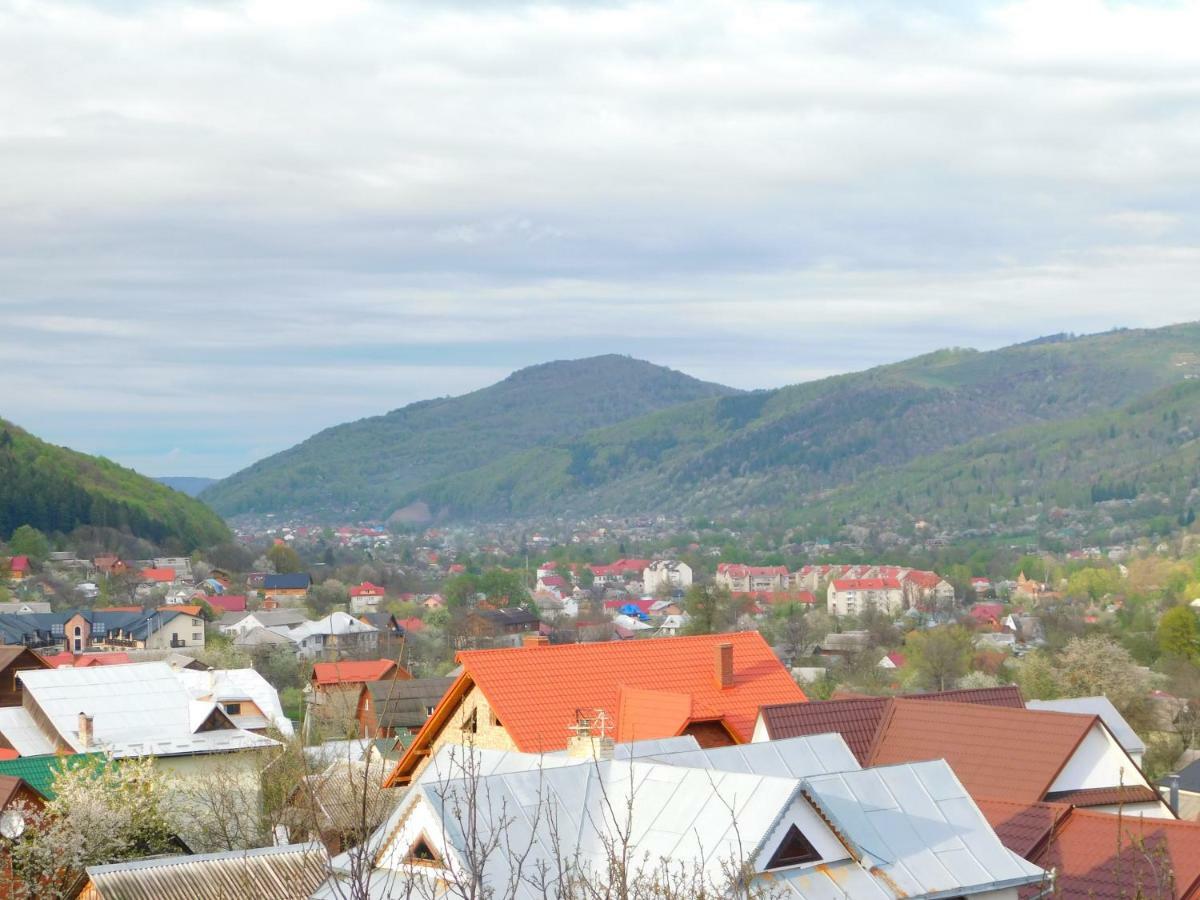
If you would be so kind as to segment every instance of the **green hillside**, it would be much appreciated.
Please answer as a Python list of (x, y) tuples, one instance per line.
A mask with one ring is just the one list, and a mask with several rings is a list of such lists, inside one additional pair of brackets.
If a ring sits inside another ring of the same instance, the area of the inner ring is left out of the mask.
[(563, 513), (626, 512), (742, 513), (764, 508), (799, 512), (826, 507), (830, 491), (893, 474), (903, 482), (908, 466), (984, 437), (1026, 428), (1037, 434), (1108, 412), (1200, 373), (1200, 324), (1149, 331), (1122, 331), (1080, 338), (1045, 340), (995, 351), (947, 350), (872, 370), (790, 387), (693, 403), (563, 441), (556, 446), (498, 459), (483, 468), (441, 480), (422, 491), (421, 499), (459, 515), (488, 517), (531, 514), (551, 503)]
[(201, 503), (137, 473), (109, 461), (46, 443), (0, 418), (0, 538), (6, 538), (18, 527), (26, 523), (46, 532), (68, 532), (83, 524), (130, 530), (134, 534), (159, 544), (173, 539), (189, 549), (229, 540), (229, 531), (219, 517)]
[(224, 515), (270, 512), (353, 512), (363, 516), (386, 517), (433, 482), (483, 466), (495, 459), (562, 440), (568, 436), (694, 400), (732, 395), (735, 391), (648, 363), (615, 354), (574, 361), (554, 362), (522, 369), (493, 386), (462, 396), (420, 402), (392, 412), (327, 429), (291, 449), (269, 457), (201, 492), (202, 499)]

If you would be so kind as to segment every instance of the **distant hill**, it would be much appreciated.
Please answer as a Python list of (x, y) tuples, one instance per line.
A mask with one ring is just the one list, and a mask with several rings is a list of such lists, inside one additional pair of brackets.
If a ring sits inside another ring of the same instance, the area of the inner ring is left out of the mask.
[[(631, 513), (744, 514), (765, 510), (831, 530), (859, 520), (885, 531), (925, 518), (940, 527), (1023, 530), (1033, 518), (1067, 535), (1089, 533), (1186, 517), (1193, 502), (1193, 406), (1200, 379), (1200, 323), (1152, 330), (1123, 330), (1088, 336), (1056, 335), (989, 352), (953, 348), (857, 373), (766, 391), (739, 393), (717, 391), (589, 428), (589, 415), (569, 416), (573, 395), (563, 391), (556, 427), (547, 435), (537, 414), (509, 406), (500, 419), (472, 412), (454, 420), (455, 432), (492, 451), (433, 463), (423, 450), (405, 456), (403, 465), (421, 470), (421, 479), (392, 481), (384, 509), (425, 508), (442, 518), (497, 519), (553, 514)], [(523, 424), (540, 430), (524, 447), (509, 435)], [(300, 488), (313, 491), (321, 482), (313, 470)], [(248, 479), (239, 488), (252, 494), (257, 487)]]
[(179, 476), (162, 476), (154, 479), (160, 483), (189, 496), (194, 497), (201, 493), (204, 489), (215, 483), (219, 479), (203, 477)]
[(47, 532), (68, 532), (81, 525), (127, 528), (134, 534), (159, 544), (173, 539), (190, 550), (229, 539), (230, 533), (219, 517), (201, 503), (137, 473), (102, 458), (90, 456), (43, 442), (7, 420), (0, 419), (0, 537), (7, 538), (19, 525), (28, 524)]
[(419, 498), (425, 485), (486, 465), (493, 460), (536, 447), (553, 445), (566, 437), (700, 399), (735, 395), (734, 389), (702, 381), (663, 367), (616, 354), (578, 360), (553, 362), (521, 369), (495, 385), (465, 395), (418, 402), (383, 415), (329, 428), (293, 448), (267, 458), (203, 491), (200, 498), (223, 515), (272, 512), (353, 512), (364, 516), (385, 517)]

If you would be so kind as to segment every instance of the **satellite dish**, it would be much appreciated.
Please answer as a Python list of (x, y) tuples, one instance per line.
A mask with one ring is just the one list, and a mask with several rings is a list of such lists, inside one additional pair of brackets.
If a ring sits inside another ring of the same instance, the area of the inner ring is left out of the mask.
[(25, 816), (19, 810), (6, 810), (0, 816), (0, 835), (9, 840), (15, 841), (23, 835), (26, 827)]

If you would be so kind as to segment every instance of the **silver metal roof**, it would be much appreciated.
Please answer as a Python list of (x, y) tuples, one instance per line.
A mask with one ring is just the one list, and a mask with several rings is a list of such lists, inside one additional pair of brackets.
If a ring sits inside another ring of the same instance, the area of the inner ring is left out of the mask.
[(31, 756), (51, 754), (55, 752), (55, 745), (41, 730), (31, 716), (21, 707), (0, 707), (0, 733), (20, 756)]
[(798, 778), (835, 772), (854, 771), (861, 767), (840, 734), (822, 734), (810, 736), (702, 750), (698, 749), (657, 755), (652, 760), (670, 765), (685, 766)]

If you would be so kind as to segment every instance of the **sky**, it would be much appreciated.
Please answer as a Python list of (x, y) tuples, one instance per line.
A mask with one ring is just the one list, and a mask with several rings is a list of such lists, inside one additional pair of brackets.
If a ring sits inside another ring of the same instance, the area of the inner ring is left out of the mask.
[(741, 388), (771, 387), (859, 369), (947, 346), (996, 347), (1058, 331), (1084, 332), (1200, 320), (1200, 2), (845, 2), (570, 2), (306, 0), (0, 0), (0, 414), (48, 440), (109, 457), (151, 475), (224, 476), (336, 423), (487, 385), (525, 364), (623, 352)]

